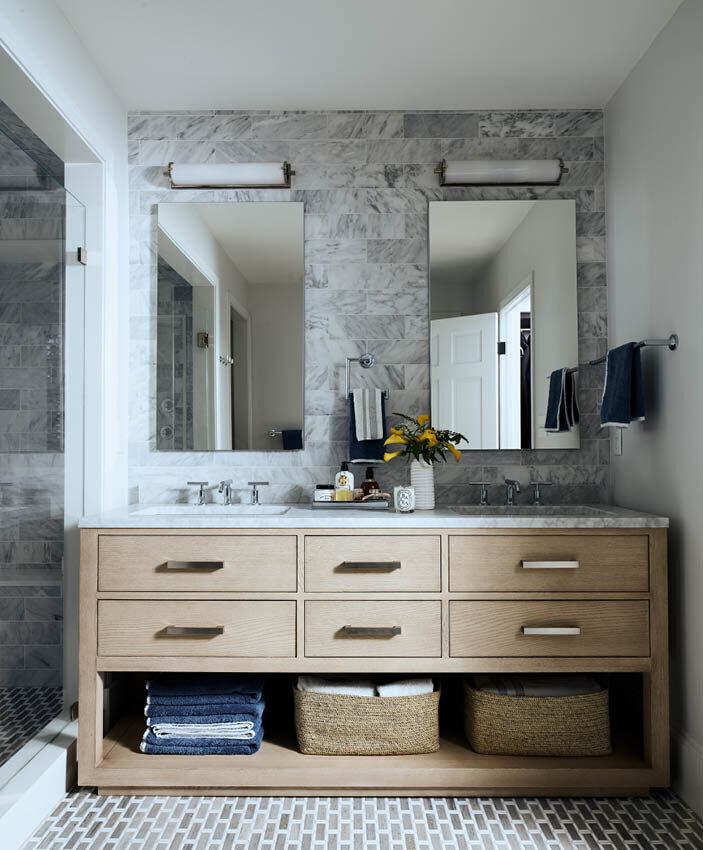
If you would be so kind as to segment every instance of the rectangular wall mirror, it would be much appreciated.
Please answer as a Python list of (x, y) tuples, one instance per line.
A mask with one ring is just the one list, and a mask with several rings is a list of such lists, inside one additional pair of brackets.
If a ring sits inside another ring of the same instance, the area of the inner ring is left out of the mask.
[(286, 447), (301, 448), (303, 421), (304, 368), (303, 203), (186, 203), (158, 204), (158, 275), (156, 421), (156, 449), (174, 451), (245, 450), (267, 451), (284, 449), (282, 431), (286, 431)]
[(579, 448), (578, 426), (570, 432), (551, 433), (544, 430), (549, 384), (548, 377), (553, 370), (578, 365), (575, 206), (574, 200), (548, 201), (482, 201), (434, 202), (429, 205), (431, 361), (431, 405), (433, 426), (461, 431), (470, 440), (461, 449)]

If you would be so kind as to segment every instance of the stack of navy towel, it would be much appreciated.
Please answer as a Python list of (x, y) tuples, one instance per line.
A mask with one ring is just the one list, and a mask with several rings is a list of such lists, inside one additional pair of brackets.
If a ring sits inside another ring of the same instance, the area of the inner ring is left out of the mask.
[(140, 746), (142, 752), (152, 754), (206, 755), (213, 754), (251, 754), (258, 751), (263, 737), (262, 717), (265, 705), (263, 695), (264, 677), (230, 674), (187, 674), (161, 674), (148, 682), (145, 710), (147, 728)]

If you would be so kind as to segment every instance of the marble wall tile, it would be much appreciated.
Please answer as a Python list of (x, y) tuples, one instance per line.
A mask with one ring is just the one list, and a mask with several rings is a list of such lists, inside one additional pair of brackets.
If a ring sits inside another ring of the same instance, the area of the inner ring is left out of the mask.
[[(130, 118), (132, 211), (134, 215), (131, 288), (145, 295), (134, 299), (130, 358), (134, 376), (130, 414), (130, 486), (135, 498), (148, 502), (193, 500), (193, 492), (183, 481), (195, 477), (271, 480), (266, 500), (307, 501), (313, 484), (330, 479), (346, 454), (347, 404), (343, 397), (344, 359), (371, 350), (378, 361), (373, 370), (352, 372), (356, 384), (389, 388), (389, 409), (421, 414), (429, 409), (427, 285), (427, 204), (432, 200), (573, 199), (577, 208), (579, 242), (578, 271), (581, 362), (603, 354), (607, 331), (603, 175), (602, 114), (595, 112), (396, 112), (340, 111), (326, 113), (289, 112), (134, 114)], [(289, 158), (296, 172), (291, 192), (215, 191), (206, 196), (213, 201), (288, 199), (305, 204), (306, 370), (305, 451), (292, 453), (154, 453), (151, 420), (153, 351), (152, 296), (155, 262), (154, 207), (158, 202), (203, 199), (204, 193), (173, 193), (161, 173), (173, 154), (183, 161), (250, 161)], [(604, 374), (597, 366), (580, 374), (585, 406), (581, 450), (566, 452), (466, 452), (459, 464), (441, 472), (438, 497), (446, 502), (476, 501), (479, 493), (465, 482), (483, 474), (495, 481), (493, 494), (498, 502), (504, 497), (503, 477), (509, 472), (526, 481), (535, 474), (556, 483), (548, 492), (549, 501), (598, 500), (608, 492), (608, 434), (601, 431), (595, 409)], [(439, 187), (433, 170), (441, 158), (549, 158), (562, 156), (570, 169), (560, 187)], [(387, 485), (406, 480), (405, 465), (388, 465), (379, 471)]]

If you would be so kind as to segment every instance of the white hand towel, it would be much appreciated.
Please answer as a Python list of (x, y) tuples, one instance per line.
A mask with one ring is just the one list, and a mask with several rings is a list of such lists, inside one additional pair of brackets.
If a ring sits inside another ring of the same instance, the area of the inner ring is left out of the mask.
[(384, 426), (382, 412), (382, 391), (378, 389), (353, 389), (352, 394), (353, 398), (356, 435), (358, 442), (381, 439), (384, 437)]
[(373, 681), (366, 679), (328, 679), (311, 676), (299, 676), (296, 687), (300, 690), (312, 692), (369, 697), (376, 696), (376, 689)]
[(227, 740), (249, 740), (255, 737), (254, 723), (243, 721), (239, 722), (204, 724), (170, 724), (152, 723), (147, 718), (147, 723), (158, 738), (219, 738)]
[(414, 679), (401, 680), (377, 686), (377, 690), (380, 697), (391, 697), (417, 695), (431, 693), (435, 690), (432, 678), (416, 678)]

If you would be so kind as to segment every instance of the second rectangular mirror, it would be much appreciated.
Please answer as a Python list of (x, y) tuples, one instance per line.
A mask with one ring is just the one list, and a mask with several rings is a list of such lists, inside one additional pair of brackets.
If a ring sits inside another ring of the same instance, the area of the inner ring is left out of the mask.
[(304, 368), (303, 203), (188, 203), (158, 204), (158, 299), (157, 322), (156, 446), (160, 450), (269, 450), (302, 448)]
[(431, 359), (431, 401), (433, 426), (463, 432), (470, 442), (461, 449), (579, 448), (578, 426), (570, 432), (552, 433), (544, 430), (549, 386), (548, 375), (554, 370), (578, 364), (575, 216), (574, 200), (553, 201), (482, 201), (434, 202), (429, 204)]

